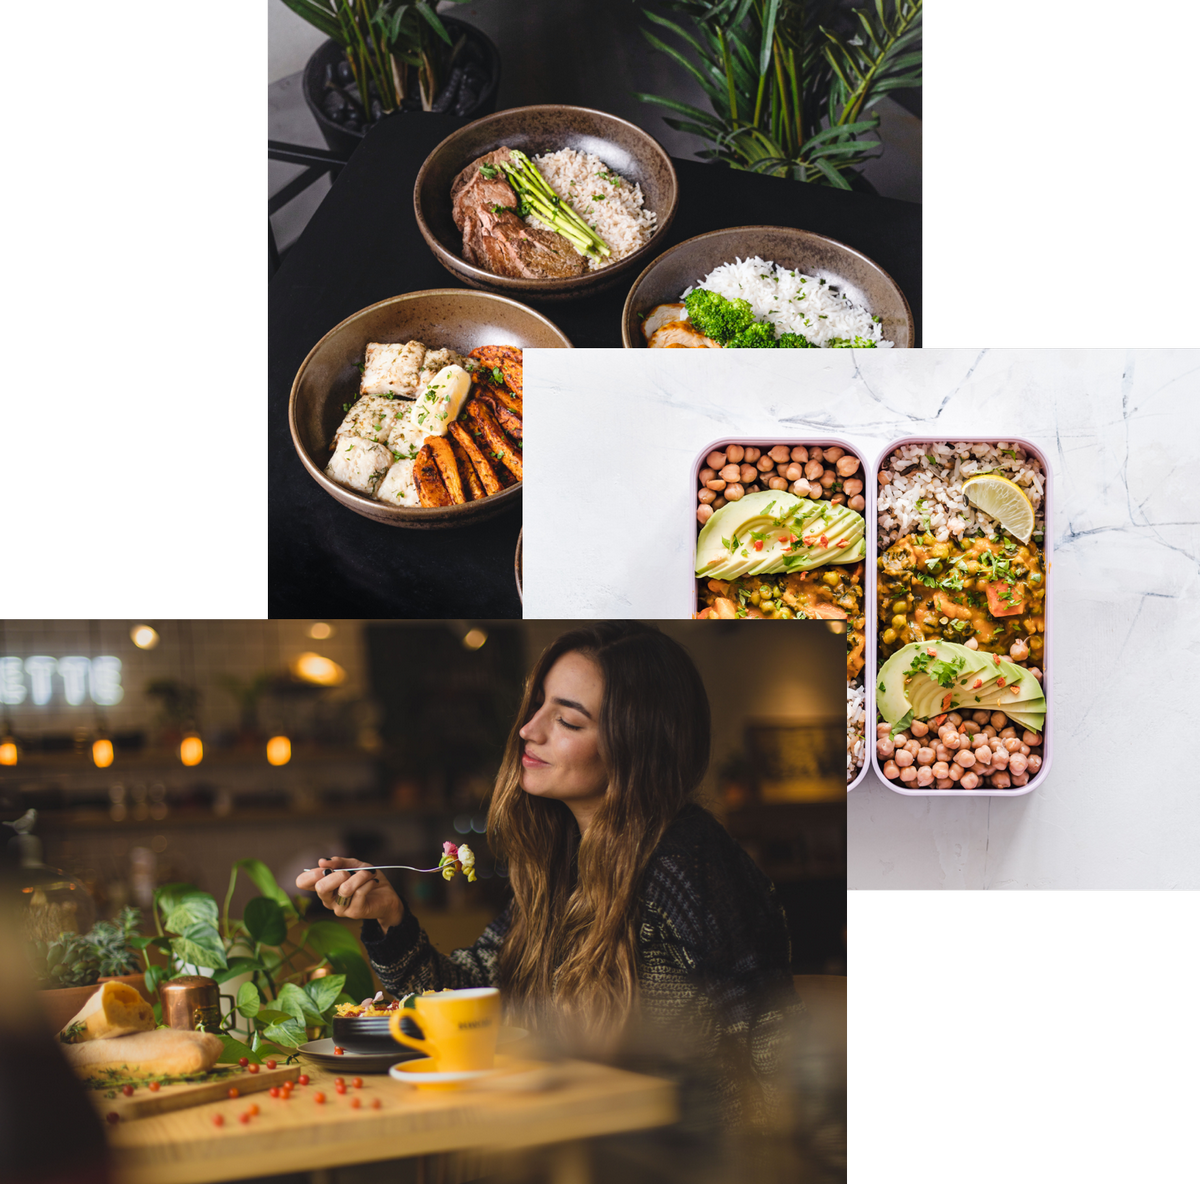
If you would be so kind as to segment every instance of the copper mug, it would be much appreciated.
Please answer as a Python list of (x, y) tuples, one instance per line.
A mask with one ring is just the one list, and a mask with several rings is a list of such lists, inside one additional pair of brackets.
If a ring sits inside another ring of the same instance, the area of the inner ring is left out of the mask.
[(221, 1030), (221, 1018), (220, 999), (229, 999), (232, 1010), (234, 1003), (233, 997), (220, 993), (218, 984), (211, 978), (198, 975), (187, 975), (163, 983), (160, 987), (163, 1023), (172, 1028), (186, 1030), (202, 1030), (215, 1033)]

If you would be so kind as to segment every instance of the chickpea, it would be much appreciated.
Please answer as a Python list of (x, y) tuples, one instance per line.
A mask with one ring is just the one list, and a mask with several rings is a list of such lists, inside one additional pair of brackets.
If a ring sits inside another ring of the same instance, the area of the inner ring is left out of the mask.
[(1008, 768), (1011, 774), (1019, 775), (1025, 773), (1028, 767), (1028, 761), (1027, 757), (1020, 753), (1015, 753), (1010, 758), (1008, 764)]
[(732, 479), (738, 481), (744, 485), (748, 485), (754, 482), (758, 477), (758, 471), (754, 466), (743, 464), (737, 470), (737, 476)]
[(846, 503), (846, 496), (842, 493), (837, 493), (830, 498), (829, 500), (831, 504), (841, 505)]
[(760, 473), (765, 473), (773, 471), (775, 465), (767, 455), (762, 455), (755, 464)]
[(935, 757), (938, 762), (944, 762), (948, 763), (951, 759), (953, 754), (943, 743), (939, 743), (935, 748)]
[(1030, 666), (1029, 671), (1040, 683), (1043, 679), (1043, 673), (1040, 668)]
[(814, 447), (810, 449), (809, 454), (810, 460), (821, 461), (823, 458), (823, 450), (819, 447)]
[(698, 494), (698, 499), (701, 504), (708, 504), (714, 501), (717, 494), (713, 491), (706, 488), (700, 490)]
[(956, 732), (947, 732), (943, 740), (944, 746), (952, 752), (962, 748), (962, 737)]
[(904, 768), (914, 764), (914, 760), (913, 755), (905, 748), (898, 748), (894, 754), (894, 760), (899, 767)]
[[(965, 647), (974, 650), (978, 650), (978, 641), (973, 635), (964, 643)], [(964, 581), (964, 587), (966, 587), (966, 583)]]
[(977, 724), (981, 726), (988, 724), (990, 721), (990, 713), (985, 710), (977, 710), (972, 713), (971, 719)]
[(1023, 743), (1019, 743), (1018, 752), (1027, 757), (1030, 755), (1031, 747)]
[(696, 515), (698, 522), (702, 525), (706, 523), (712, 516), (714, 511), (711, 505), (706, 504), (702, 504), (698, 506)]
[(923, 766), (917, 768), (916, 784), (922, 788), (931, 785), (934, 780), (934, 775), (929, 767)]
[(932, 766), (932, 771), (935, 777), (941, 779), (947, 778), (949, 774), (949, 764), (947, 761), (938, 759)]
[(812, 500), (820, 499), (824, 491), (821, 485), (817, 482), (813, 481), (808, 481), (808, 495)]
[(896, 780), (899, 776), (900, 770), (895, 761), (889, 760), (883, 766), (883, 772), (885, 777), (890, 780)]
[(935, 781), (935, 788), (940, 790), (953, 789), (955, 782), (947, 777)]
[(917, 769), (913, 766), (901, 767), (900, 772), (900, 780), (905, 783), (914, 782), (917, 776)]
[(728, 503), (727, 502), (724, 496), (719, 495), (712, 504), (712, 508), (714, 511), (718, 510)]
[(844, 449), (836, 445), (823, 448), (823, 454), (822, 459), (828, 463), (833, 463), (846, 454)]
[(807, 447), (803, 446), (796, 446), (791, 449), (790, 456), (792, 461), (804, 463), (809, 459)]
[(981, 731), (972, 735), (971, 748), (977, 751), (983, 748), (990, 748), (987, 735)]
[(843, 488), (848, 495), (853, 495), (862, 492), (864, 487), (862, 480), (854, 478), (843, 481)]
[(785, 477), (776, 476), (769, 480), (768, 485), (770, 489), (778, 491), (785, 491), (788, 487), (788, 481)]
[(1016, 728), (1010, 725), (1003, 728), (999, 734), (1002, 739), (1016, 738)]
[(719, 471), (719, 477), (727, 482), (737, 482), (740, 477), (740, 467), (734, 464), (728, 464)]
[(721, 478), (717, 477), (710, 480), (706, 484), (707, 488), (719, 492), (723, 491), (725, 489), (727, 482)]
[(848, 455), (844, 455), (836, 460), (836, 466), (838, 474), (843, 477), (848, 477), (854, 474), (860, 468), (860, 461), (855, 457)]
[(980, 780), (978, 776), (973, 772), (969, 772), (964, 774), (960, 781), (960, 788), (967, 790), (972, 790), (978, 787)]
[(954, 763), (966, 769), (974, 766), (976, 762), (976, 757), (971, 751), (963, 749), (959, 751), (954, 758)]
[(861, 494), (857, 494), (849, 498), (847, 505), (850, 509), (861, 512), (865, 509), (865, 499)]
[(725, 453), (715, 450), (707, 455), (706, 462), (708, 466), (715, 470), (719, 470), (724, 467), (727, 462), (727, 457)]
[(744, 495), (745, 491), (743, 485), (736, 483), (731, 483), (726, 488), (724, 492), (727, 501), (736, 501), (741, 499)]
[(1021, 774), (1012, 774), (1011, 779), (1012, 785), (1015, 787), (1022, 787), (1028, 783), (1029, 779), (1029, 773), (1023, 773)]
[(806, 479), (813, 480), (818, 478), (824, 473), (824, 466), (817, 460), (810, 460), (805, 465), (804, 471)]
[(1013, 737), (1009, 737), (1004, 740), (1005, 750), (1011, 755), (1019, 752), (1021, 745), (1019, 739)]
[(990, 766), (992, 763), (992, 751), (988, 746), (984, 745), (974, 751), (977, 766)]
[(735, 444), (727, 447), (726, 451), (727, 461), (734, 463), (739, 463), (744, 459), (745, 449), (740, 445)]
[(963, 722), (963, 716), (956, 711), (954, 712), (950, 712), (946, 717), (947, 721), (952, 724), (957, 729)]
[(968, 736), (972, 736), (980, 731), (980, 725), (973, 720), (964, 721), (959, 730)]
[(910, 738), (905, 743), (904, 747), (915, 759), (917, 754), (922, 746), (919, 740)]
[(990, 723), (997, 734), (1007, 723), (1007, 716), (1003, 713), (998, 711), (991, 714), (990, 719)]
[[(930, 730), (927, 723), (919, 720), (914, 720), (910, 726), (910, 733), (915, 737), (921, 738), (927, 736)], [(897, 602), (898, 605), (902, 605), (902, 602)]]
[(889, 472), (881, 470), (878, 474), (878, 483), (881, 485), (886, 485), (891, 483), (892, 478)]
[(753, 464), (758, 460), (761, 455), (761, 450), (756, 447), (746, 446), (744, 450), (743, 460), (749, 464)]
[(1035, 753), (1028, 756), (1027, 761), (1027, 771), (1031, 774), (1035, 774), (1040, 771), (1042, 764), (1042, 757)]
[(895, 745), (888, 735), (884, 735), (877, 740), (877, 755), (881, 758), (885, 759), (891, 757), (895, 751)]
[(962, 777), (964, 771), (961, 765), (950, 763), (948, 776), (952, 783), (957, 783)]
[(983, 729), (983, 733), (988, 739), (989, 743), (997, 737), (996, 729), (989, 722)]
[(832, 488), (836, 481), (836, 476), (832, 470), (825, 470), (819, 479), (819, 482), (823, 488), (827, 490)]
[(909, 733), (901, 731), (893, 734), (893, 739), (899, 746), (903, 746), (907, 744), (910, 738)]
[(793, 483), (790, 491), (798, 497), (808, 497), (808, 485), (806, 480), (802, 479)]
[(1010, 646), (1009, 654), (1013, 661), (1018, 662), (1025, 661), (1029, 656), (1029, 647), (1026, 641), (1022, 639), (1019, 639)]
[(1000, 770), (991, 774), (991, 785), (995, 788), (1005, 789), (1011, 787), (1011, 778), (1007, 771)]
[(1031, 747), (1039, 746), (1042, 742), (1042, 738), (1040, 734), (1026, 730), (1022, 733), (1022, 742)]
[(790, 460), (790, 450), (788, 446), (780, 444), (775, 446), (770, 449), (768, 454), (774, 463), (778, 463)]
[(701, 485), (708, 483), (706, 482), (712, 479), (718, 474), (711, 468), (706, 467), (701, 469), (698, 475), (698, 479)]
[(891, 732), (891, 726), (885, 722), (877, 723), (876, 732), (877, 730), (877, 737), (890, 736)]
[(917, 765), (924, 766), (930, 766), (934, 763), (935, 757), (934, 749), (927, 747), (919, 747), (915, 757)]
[(795, 462), (791, 462), (786, 467), (783, 474), (787, 477), (789, 481), (795, 481), (801, 479), (804, 475), (804, 470), (803, 466)]

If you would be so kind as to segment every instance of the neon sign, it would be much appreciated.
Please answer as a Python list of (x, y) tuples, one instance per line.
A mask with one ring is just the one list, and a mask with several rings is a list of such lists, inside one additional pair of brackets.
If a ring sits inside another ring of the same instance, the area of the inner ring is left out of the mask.
[(102, 656), (90, 659), (78, 655), (58, 658), (36, 655), (24, 659), (12, 656), (0, 658), (0, 703), (12, 706), (22, 705), (28, 698), (36, 706), (49, 705), (58, 689), (67, 703), (73, 706), (81, 706), (88, 697), (96, 705), (111, 706), (120, 702), (124, 693), (121, 683), (121, 660), (112, 656)]

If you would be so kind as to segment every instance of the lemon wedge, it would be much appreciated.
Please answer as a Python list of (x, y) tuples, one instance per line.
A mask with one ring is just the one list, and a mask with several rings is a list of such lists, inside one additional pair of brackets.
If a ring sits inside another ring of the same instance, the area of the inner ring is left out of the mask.
[(995, 474), (983, 474), (966, 478), (963, 484), (963, 491), (969, 503), (998, 521), (1002, 528), (1025, 544), (1030, 540), (1035, 524), (1035, 514), (1033, 506), (1025, 492), (1011, 480)]

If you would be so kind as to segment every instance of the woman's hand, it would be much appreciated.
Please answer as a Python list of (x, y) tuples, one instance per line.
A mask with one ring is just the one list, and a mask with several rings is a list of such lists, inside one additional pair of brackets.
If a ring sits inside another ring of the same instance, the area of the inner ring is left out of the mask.
[(328, 869), (327, 875), (317, 870), (302, 873), (296, 880), (297, 889), (316, 892), (323, 905), (337, 916), (358, 920), (375, 919), (386, 932), (403, 918), (403, 905), (398, 895), (382, 873), (369, 871), (355, 872), (354, 868), (369, 867), (363, 861), (340, 857), (318, 860), (320, 869)]

